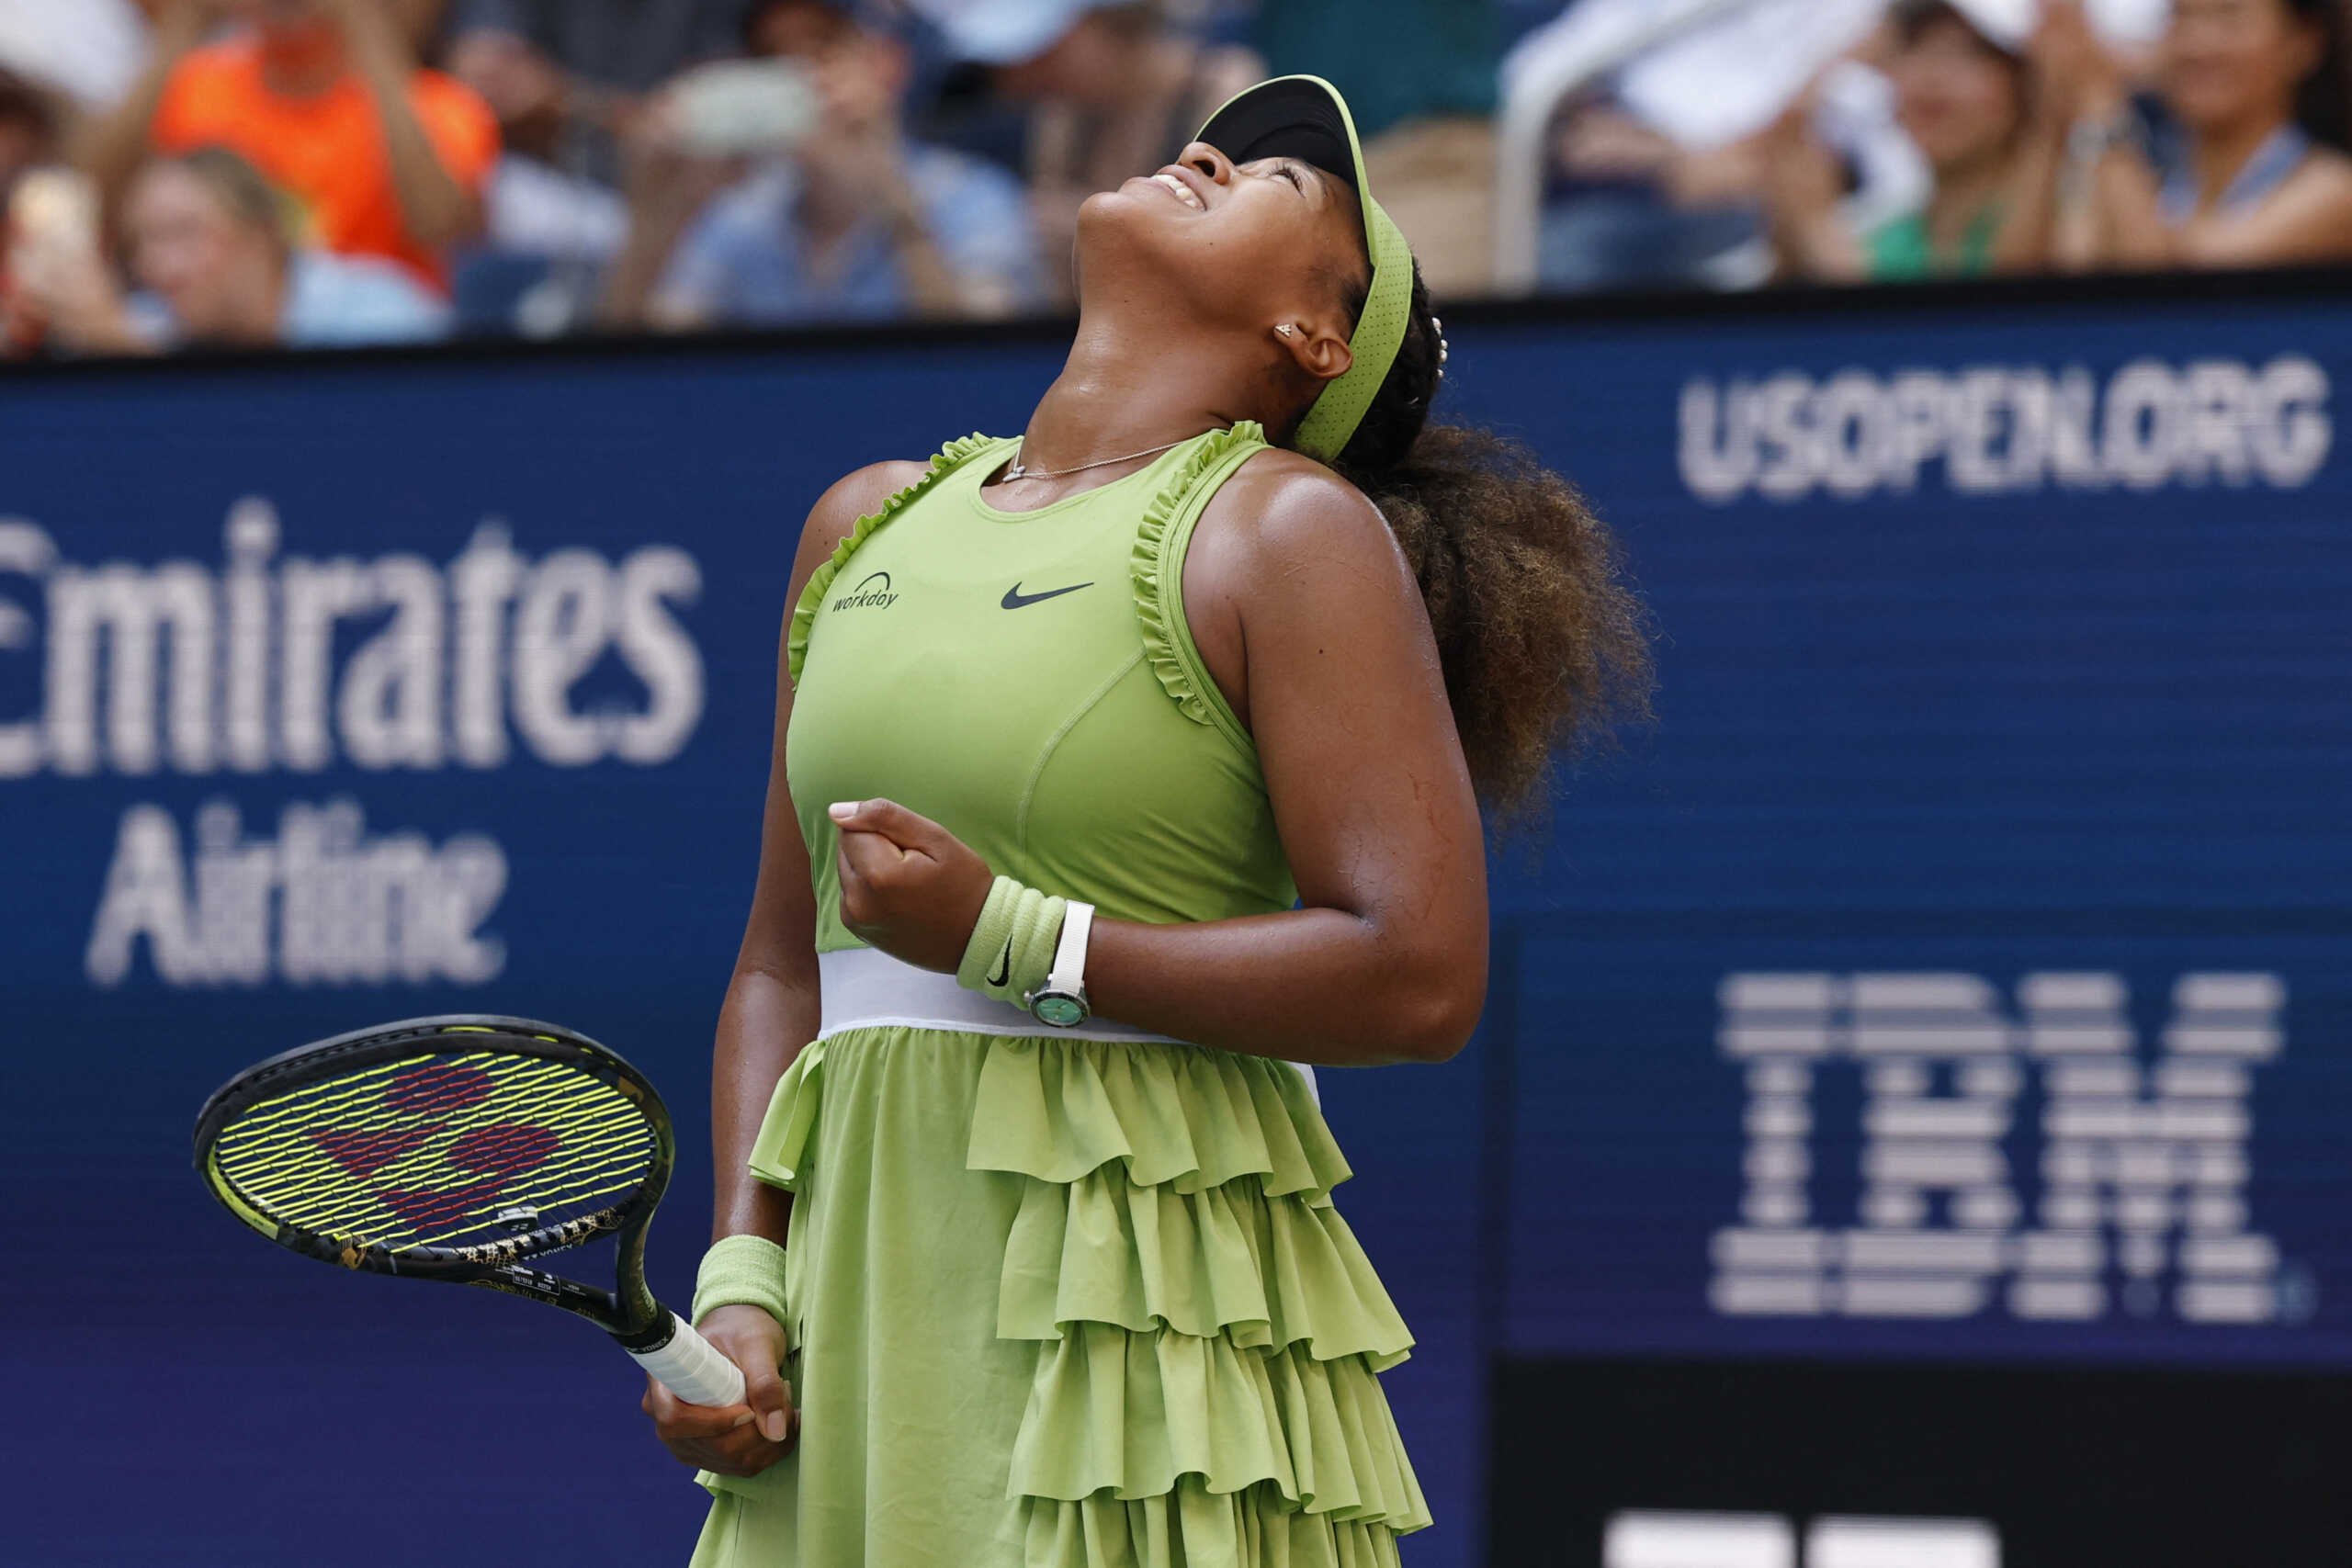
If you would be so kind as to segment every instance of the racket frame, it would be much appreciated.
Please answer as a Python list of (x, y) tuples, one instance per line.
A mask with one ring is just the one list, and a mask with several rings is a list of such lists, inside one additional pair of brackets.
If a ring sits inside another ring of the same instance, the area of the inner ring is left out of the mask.
[[(449, 1014), (415, 1018), (351, 1032), (274, 1055), (243, 1071), (207, 1099), (194, 1134), (194, 1167), (217, 1199), (247, 1225), (289, 1250), (346, 1269), (477, 1286), (542, 1302), (593, 1322), (635, 1355), (656, 1353), (670, 1344), (680, 1320), (655, 1300), (645, 1280), (644, 1258), (648, 1229), (673, 1170), (674, 1138), (667, 1109), (649, 1080), (616, 1053), (582, 1034), (541, 1021), (506, 1015)], [(607, 1085), (639, 1108), (655, 1145), (645, 1177), (631, 1190), (600, 1211), (492, 1241), (459, 1247), (422, 1246), (394, 1250), (354, 1237), (329, 1236), (277, 1218), (254, 1205), (219, 1168), (215, 1146), (226, 1125), (259, 1103), (301, 1088), (383, 1064), (486, 1049), (566, 1063)], [(525, 1265), (524, 1260), (575, 1247), (607, 1233), (616, 1235), (616, 1289), (608, 1291)]]

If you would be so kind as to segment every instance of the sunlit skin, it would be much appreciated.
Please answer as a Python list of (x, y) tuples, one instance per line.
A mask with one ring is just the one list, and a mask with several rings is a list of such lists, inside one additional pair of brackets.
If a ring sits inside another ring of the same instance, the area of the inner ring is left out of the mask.
[(276, 237), (237, 218), (202, 179), (180, 165), (165, 163), (150, 166), (132, 187), (124, 220), (131, 269), (140, 285), (164, 300), (187, 339), (194, 342), (266, 344), (277, 340), (287, 265), (285, 248)]
[[(1087, 985), (1097, 1014), (1171, 1036), (1238, 1052), (1342, 1066), (1444, 1059), (1464, 1044), (1484, 1000), (1487, 932), (1482, 829), (1418, 586), (1379, 514), (1356, 489), (1311, 459), (1279, 449), (1253, 457), (1206, 506), (1182, 570), (1185, 612), (1209, 673), (1252, 735), (1301, 908), (1279, 913), (1181, 926), (1097, 920), (1086, 962)], [(1346, 186), (1306, 165), (1272, 159), (1239, 166), (1198, 142), (1159, 177), (1131, 180), (1086, 202), (1079, 230), (1080, 323), (1067, 365), (1029, 421), (1021, 455), (1030, 468), (1061, 469), (1255, 419), (1279, 437), (1350, 361), (1346, 289), (1368, 276), (1359, 211)], [(785, 739), (793, 703), (780, 655), (775, 739), (754, 903), (720, 1019), (713, 1067), (718, 1235), (785, 1235), (789, 1197), (749, 1177), (744, 1163), (776, 1079), (818, 1026), (815, 918), (806, 848), (786, 781)], [(941, 827), (885, 798), (834, 805), (844, 919), (863, 940), (922, 968), (955, 969), (991, 882), (991, 868)], [(786, 1452), (794, 1426), (782, 1328), (757, 1307), (719, 1307), (703, 1330), (746, 1373), (747, 1404), (724, 1410), (687, 1406), (650, 1381), (643, 1400), (662, 1439), (682, 1461), (733, 1475), (755, 1474)], [(825, 492), (806, 523), (784, 608), (856, 522), (921, 474), (922, 465), (900, 460), (857, 469)], [(988, 498), (1005, 510), (1035, 509), (1134, 472), (1143, 458), (1060, 478), (994, 482)]]

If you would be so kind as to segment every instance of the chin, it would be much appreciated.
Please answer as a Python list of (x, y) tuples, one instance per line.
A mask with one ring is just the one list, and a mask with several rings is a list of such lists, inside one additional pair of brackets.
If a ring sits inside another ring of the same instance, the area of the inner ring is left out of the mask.
[(2241, 108), (2242, 96), (2231, 90), (2207, 88), (2200, 85), (2185, 88), (2172, 95), (2172, 108), (2182, 123), (2198, 130), (2227, 123), (2237, 117)]
[(1155, 213), (1149, 197), (1139, 197), (1124, 187), (1097, 193), (1086, 198), (1079, 209), (1075, 243), (1080, 261), (1103, 247), (1128, 252), (1138, 248), (1158, 249), (1153, 237), (1162, 230), (1166, 214)]

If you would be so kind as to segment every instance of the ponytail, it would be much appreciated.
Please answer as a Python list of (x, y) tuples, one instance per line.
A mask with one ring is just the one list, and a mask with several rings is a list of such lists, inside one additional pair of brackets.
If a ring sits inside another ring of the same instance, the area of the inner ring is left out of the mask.
[(1522, 445), (1484, 431), (1426, 423), (1443, 368), (1444, 341), (1417, 269), (1410, 324), (1388, 378), (1335, 466), (1379, 508), (1411, 566), (1426, 604), (1465, 760), (1482, 802), (1505, 819), (1540, 811), (1555, 757), (1608, 744), (1619, 724), (1647, 720), (1654, 681), (1646, 610), (1626, 582), (1619, 543), (1577, 491)]

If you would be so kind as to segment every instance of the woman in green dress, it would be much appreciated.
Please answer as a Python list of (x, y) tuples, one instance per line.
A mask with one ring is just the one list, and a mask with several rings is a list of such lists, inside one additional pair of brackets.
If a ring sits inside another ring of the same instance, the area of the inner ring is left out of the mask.
[(1813, 136), (1810, 95), (1785, 114), (1767, 142), (1769, 218), (1782, 272), (1789, 280), (1912, 282), (2036, 270), (2047, 262), (2049, 200), (2040, 190), (2052, 161), (2037, 130), (2049, 115), (2030, 53), (2033, 8), (2016, 0), (1901, 0), (1890, 8), (1885, 71), (1893, 89), (1895, 118), (1917, 148), (1931, 176), (1923, 206), (1857, 234), (1843, 211), (1844, 168)]
[(694, 1317), (747, 1376), (744, 1406), (699, 1409), (650, 1383), (645, 1409), (715, 1496), (695, 1562), (821, 1568), (1374, 1568), (1430, 1517), (1375, 1374), (1404, 1359), (1411, 1338), (1329, 1196), (1349, 1171), (1317, 1109), (1313, 1068), (1444, 1061), (1465, 1043), (1484, 1000), (1487, 919), (1480, 803), (1507, 811), (1539, 796), (1553, 750), (1645, 701), (1647, 649), (1610, 538), (1568, 487), (1511, 446), (1425, 422), (1448, 351), (1401, 237), (1370, 197), (1344, 107), (1326, 83), (1287, 77), (1222, 108), (1175, 165), (1090, 199), (1080, 224), (1080, 324), (1068, 364), (1017, 440), (956, 440), (928, 463), (878, 463), (835, 483), (808, 515), (791, 580), (759, 880), (715, 1046), (718, 1235), (699, 1277)]

